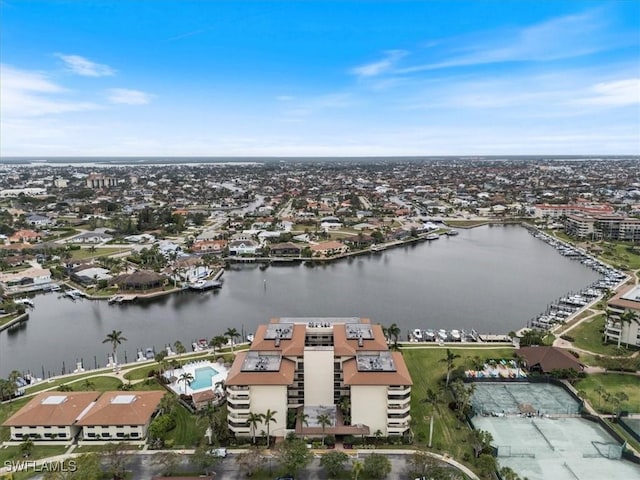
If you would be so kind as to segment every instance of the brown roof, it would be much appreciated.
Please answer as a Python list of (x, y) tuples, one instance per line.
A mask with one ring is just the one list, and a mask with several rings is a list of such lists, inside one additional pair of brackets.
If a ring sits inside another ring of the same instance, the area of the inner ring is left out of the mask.
[[(333, 329), (334, 335), (334, 351), (336, 356), (342, 356), (355, 355), (359, 351), (384, 351), (388, 350), (388, 346), (380, 325), (371, 325), (374, 339), (363, 339), (363, 347), (358, 347), (358, 339), (347, 339), (346, 332), (346, 324), (336, 324)], [(368, 319), (361, 319), (361, 323), (369, 323)]]
[(146, 270), (141, 270), (135, 272), (131, 274), (125, 274), (115, 277), (114, 283), (128, 285), (146, 285), (164, 282), (167, 278), (155, 272)]
[(530, 347), (522, 347), (517, 352), (518, 355), (524, 358), (529, 368), (537, 366), (544, 372), (548, 372), (559, 369), (569, 369), (582, 370), (582, 365), (568, 352), (560, 348), (549, 346), (534, 346)]
[(636, 287), (635, 285), (629, 285), (631, 286), (626, 286), (618, 291), (608, 302), (609, 305), (612, 306), (625, 309), (640, 310), (640, 302), (621, 298), (621, 297), (627, 293), (632, 289)]
[(396, 372), (382, 371), (358, 371), (356, 357), (343, 362), (344, 385), (413, 385), (409, 371), (400, 352), (391, 352), (396, 368)]
[[(2, 424), (5, 426), (66, 426), (73, 425), (80, 414), (100, 396), (100, 392), (44, 392), (39, 394), (6, 421)], [(42, 403), (48, 399), (50, 404)]]
[(239, 352), (236, 357), (228, 374), (225, 385), (229, 386), (238, 385), (291, 385), (293, 381), (295, 369), (295, 362), (285, 358), (282, 358), (279, 371), (253, 371), (245, 372), (241, 371), (247, 352)]
[[(83, 426), (103, 425), (104, 426), (113, 425), (143, 425), (147, 423), (164, 395), (165, 391), (140, 391), (136, 392), (117, 391), (113, 392), (104, 392), (98, 401), (76, 424)], [(133, 400), (129, 402), (119, 402), (119, 401), (129, 399)]]
[[(276, 347), (274, 339), (265, 339), (265, 335), (267, 331), (267, 325), (262, 324), (257, 327), (254, 339), (251, 345), (251, 350), (264, 351), (281, 351), (283, 356), (302, 356), (304, 352), (305, 341), (306, 325), (300, 324), (293, 325), (293, 331), (291, 339), (280, 339), (280, 345)], [(278, 323), (278, 321), (274, 322), (272, 318), (272, 323)]]

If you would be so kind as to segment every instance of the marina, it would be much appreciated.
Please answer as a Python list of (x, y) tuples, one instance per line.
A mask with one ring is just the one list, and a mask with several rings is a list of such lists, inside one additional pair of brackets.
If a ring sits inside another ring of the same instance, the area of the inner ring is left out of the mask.
[[(223, 334), (228, 328), (251, 333), (268, 318), (280, 316), (359, 316), (386, 325), (396, 323), (401, 329), (400, 339), (405, 339), (415, 329), (421, 330), (425, 342), (439, 331), (459, 330), (463, 342), (474, 329), (486, 340), (521, 328), (548, 304), (565, 292), (578, 291), (599, 280), (600, 276), (585, 265), (561, 256), (518, 226), (484, 227), (461, 231), (454, 239), (444, 235), (436, 242), (423, 242), (313, 268), (298, 265), (260, 270), (257, 264), (234, 265), (226, 270), (224, 288), (203, 292), (184, 290), (155, 298), (138, 298), (134, 301), (111, 304), (104, 300), (70, 300), (60, 292), (39, 294), (33, 297), (35, 308), (29, 311), (29, 321), (17, 324), (0, 334), (0, 376), (6, 376), (12, 370), (57, 375), (82, 359), (85, 367), (104, 366), (111, 349), (101, 342), (106, 334), (114, 329), (122, 331), (127, 340), (118, 350), (119, 360), (135, 361), (138, 351), (151, 347), (157, 351), (178, 340), (186, 346)], [(493, 281), (486, 282), (489, 271)]]

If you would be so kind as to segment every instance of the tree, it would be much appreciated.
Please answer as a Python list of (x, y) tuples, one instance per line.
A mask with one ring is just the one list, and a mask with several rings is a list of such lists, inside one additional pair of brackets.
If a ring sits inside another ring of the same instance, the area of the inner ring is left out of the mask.
[(166, 476), (171, 476), (176, 473), (177, 469), (180, 464), (181, 460), (181, 456), (176, 452), (172, 451), (166, 452), (160, 452), (153, 455), (152, 463), (156, 464), (162, 468), (162, 474)]
[(265, 415), (258, 413), (250, 412), (247, 419), (250, 428), (252, 439), (252, 443), (255, 444), (255, 439), (257, 427), (260, 422), (261, 424)]
[(206, 433), (211, 433), (210, 439), (210, 443), (218, 444), (218, 440), (217, 433), (221, 425), (221, 421), (217, 410), (213, 404), (210, 401), (206, 406), (198, 411), (198, 418), (197, 422), (203, 422), (207, 426), (208, 432)]
[(351, 475), (353, 480), (359, 480), (360, 476), (360, 475), (364, 473), (364, 465), (361, 461), (357, 460), (352, 464)]
[(505, 480), (526, 480), (526, 478), (521, 477), (511, 468), (506, 466), (501, 468), (499, 472), (502, 479)]
[(497, 468), (496, 458), (489, 454), (482, 454), (478, 459), (477, 464), (479, 469), (482, 476), (488, 478), (492, 478), (493, 475)]
[(397, 346), (399, 335), (401, 334), (401, 330), (396, 323), (393, 323), (387, 328), (387, 332), (389, 336), (393, 341), (394, 348), (398, 349), (397, 348)]
[(111, 343), (113, 351), (113, 361), (116, 367), (117, 365), (117, 346), (123, 342), (127, 340), (122, 334), (122, 331), (113, 330), (110, 334), (107, 334), (106, 338), (101, 343)]
[(375, 479), (384, 479), (391, 471), (391, 462), (387, 457), (381, 454), (373, 453), (365, 458), (364, 463), (364, 470), (365, 478), (374, 480)]
[(231, 342), (232, 349), (232, 353), (234, 351), (235, 339), (240, 337), (241, 336), (237, 329), (233, 328), (228, 328), (225, 333), (224, 336), (228, 338)]
[(209, 347), (210, 345), (213, 349), (213, 355), (215, 356), (217, 348), (221, 348), (225, 345), (227, 340), (225, 336), (223, 336), (217, 335), (219, 336), (214, 336), (209, 342)]
[(431, 448), (432, 444), (434, 421), (435, 415), (438, 409), (438, 405), (441, 399), (442, 390), (434, 390), (429, 388), (426, 393), (426, 397), (423, 400), (424, 403), (429, 403), (432, 407), (432, 413), (430, 419), (430, 431), (428, 447)]
[(438, 360), (441, 362), (446, 364), (447, 369), (446, 382), (445, 386), (448, 387), (451, 373), (454, 368), (454, 363), (455, 359), (460, 358), (460, 355), (452, 353), (450, 349), (447, 349), (445, 358)]
[(20, 443), (20, 450), (21, 452), (25, 458), (30, 456), (33, 450), (34, 446), (34, 445), (33, 441), (29, 438), (27, 438), (27, 439)]
[(98, 480), (102, 479), (104, 474), (101, 467), (99, 456), (95, 453), (88, 453), (77, 457), (65, 460), (61, 463), (58, 463), (58, 468), (53, 467), (49, 472), (45, 473), (44, 480)]
[(66, 384), (61, 384), (57, 389), (57, 391), (62, 392), (69, 392), (73, 391), (73, 389), (70, 385)]
[(189, 372), (183, 372), (180, 376), (178, 380), (178, 383), (183, 382), (184, 384), (184, 392), (186, 395), (186, 389), (187, 385), (191, 385), (191, 384), (194, 380), (194, 376)]
[(95, 383), (88, 378), (84, 380), (83, 384), (83, 388), (85, 391), (94, 390), (95, 390)]
[(603, 386), (601, 385), (597, 385), (594, 390), (598, 395), (598, 409), (602, 408), (601, 407), (601, 403), (602, 399), (605, 395), (607, 393)]
[(265, 459), (262, 451), (254, 447), (247, 451), (241, 453), (235, 456), (235, 461), (238, 465), (241, 472), (242, 472), (247, 476), (252, 476), (262, 465)]
[(483, 430), (474, 429), (470, 431), (469, 436), (470, 443), (472, 444), (476, 458), (478, 458), (482, 456), (482, 454), (488, 450), (493, 439), (491, 433)]
[(278, 444), (275, 448), (275, 455), (284, 473), (290, 474), (296, 476), (298, 472), (309, 464), (313, 457), (313, 453), (308, 449), (304, 439), (288, 438), (286, 440)]
[(323, 438), (322, 439), (322, 444), (324, 447), (325, 437), (325, 431), (326, 427), (331, 425), (332, 421), (328, 414), (321, 414), (317, 416), (317, 421), (320, 425), (322, 429)]
[(221, 460), (221, 458), (215, 455), (210, 455), (208, 446), (203, 445), (196, 448), (196, 449), (193, 455), (191, 455), (190, 461), (206, 475), (210, 475), (213, 471), (213, 467), (218, 464)]
[(321, 466), (326, 470), (327, 474), (331, 477), (337, 477), (343, 473), (345, 464), (349, 460), (349, 456), (345, 453), (341, 451), (333, 451), (322, 455), (320, 462)]
[(623, 391), (619, 391), (614, 394), (611, 399), (616, 407), (615, 409), (616, 415), (619, 415), (621, 410), (621, 404), (624, 402), (629, 400), (629, 399), (628, 395), (624, 392)]
[(186, 353), (186, 349), (182, 343), (182, 342), (178, 340), (174, 342), (174, 350), (176, 354), (181, 355), (185, 353)]
[(172, 393), (167, 392), (161, 399), (159, 405), (159, 409), (162, 414), (166, 414), (171, 415), (175, 410), (178, 405), (178, 400), (176, 396)]
[(101, 450), (104, 452), (107, 464), (108, 473), (112, 476), (114, 480), (121, 480), (125, 477), (126, 467), (131, 459), (131, 454), (128, 453), (128, 444), (124, 441), (119, 443), (109, 443)]
[(267, 430), (266, 432), (267, 436), (267, 449), (270, 445), (270, 425), (272, 422), (276, 424), (277, 420), (274, 416), (278, 413), (277, 412), (270, 409), (268, 409), (266, 413), (262, 416), (263, 421), (266, 426)]

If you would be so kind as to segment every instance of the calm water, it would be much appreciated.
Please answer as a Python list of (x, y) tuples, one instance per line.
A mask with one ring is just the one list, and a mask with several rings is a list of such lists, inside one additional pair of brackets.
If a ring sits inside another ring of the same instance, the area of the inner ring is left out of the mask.
[(504, 333), (526, 326), (527, 321), (546, 309), (547, 304), (570, 291), (575, 291), (597, 280), (596, 273), (584, 266), (559, 255), (554, 249), (517, 226), (499, 227), (462, 230), (457, 237), (443, 237), (437, 241), (389, 250), (377, 255), (359, 257), (320, 267), (270, 267), (264, 271), (252, 266), (226, 271), (223, 288), (219, 291), (179, 293), (142, 304), (110, 305), (103, 301), (72, 301), (53, 292), (37, 296), (29, 320), (19, 329), (0, 333), (0, 377), (5, 377), (11, 369), (30, 370), (40, 377), (43, 366), (46, 374), (60, 374), (63, 363), (73, 370), (76, 359), (82, 358), (86, 368), (105, 364), (110, 345), (101, 343), (108, 331), (121, 330), (128, 340), (119, 350), (119, 360), (135, 360), (137, 348), (154, 347), (158, 350), (179, 339), (188, 348), (193, 340), (222, 334), (230, 326), (249, 333), (273, 316), (363, 316), (386, 325), (396, 322), (406, 332), (414, 328), (476, 329), (479, 333)]

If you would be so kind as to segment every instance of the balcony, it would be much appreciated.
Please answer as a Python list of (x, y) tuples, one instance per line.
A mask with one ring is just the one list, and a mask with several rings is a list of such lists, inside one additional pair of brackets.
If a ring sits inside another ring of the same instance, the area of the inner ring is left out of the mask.
[(390, 415), (397, 415), (408, 414), (410, 411), (410, 406), (408, 403), (405, 405), (388, 405), (387, 410), (387, 414)]

